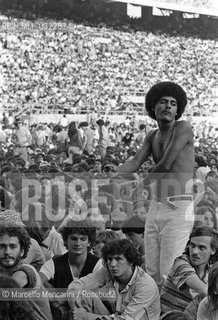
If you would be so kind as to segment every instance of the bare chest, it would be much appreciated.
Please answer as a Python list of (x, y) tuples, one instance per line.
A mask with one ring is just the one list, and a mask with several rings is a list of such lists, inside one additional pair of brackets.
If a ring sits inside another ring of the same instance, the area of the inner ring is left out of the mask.
[(160, 161), (165, 153), (171, 141), (172, 137), (172, 132), (167, 133), (166, 135), (161, 135), (158, 130), (153, 140), (152, 147), (152, 152), (155, 163), (156, 162)]
[(84, 264), (80, 266), (70, 265), (71, 273), (75, 276), (73, 277), (79, 278), (81, 273), (84, 266)]

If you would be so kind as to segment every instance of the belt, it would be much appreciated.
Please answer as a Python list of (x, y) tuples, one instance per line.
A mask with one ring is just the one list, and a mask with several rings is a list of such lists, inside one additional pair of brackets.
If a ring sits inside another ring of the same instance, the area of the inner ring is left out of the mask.
[(176, 196), (172, 196), (164, 198), (162, 198), (154, 197), (153, 199), (158, 202), (164, 202), (162, 203), (169, 202), (181, 201), (185, 200), (189, 201), (193, 201), (193, 196), (191, 195), (180, 195)]
[(185, 200), (189, 201), (193, 201), (193, 196), (191, 195), (177, 195), (179, 196), (174, 196), (168, 197), (168, 201), (171, 202)]

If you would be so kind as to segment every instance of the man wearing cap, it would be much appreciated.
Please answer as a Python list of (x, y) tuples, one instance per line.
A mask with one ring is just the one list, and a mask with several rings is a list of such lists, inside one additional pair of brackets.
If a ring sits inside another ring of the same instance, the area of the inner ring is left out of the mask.
[(146, 218), (145, 233), (145, 242), (146, 270), (155, 280), (160, 288), (171, 267), (175, 258), (181, 254), (184, 249), (193, 225), (193, 217), (191, 187), (194, 165), (194, 158), (193, 135), (190, 124), (186, 121), (177, 121), (182, 115), (185, 109), (187, 102), (186, 92), (177, 84), (172, 82), (160, 82), (152, 87), (148, 92), (146, 96), (146, 109), (150, 117), (157, 121), (158, 128), (150, 131), (145, 138), (142, 148), (137, 153), (133, 159), (118, 167), (117, 172), (122, 173), (136, 172), (151, 154), (155, 164), (144, 180), (140, 182), (133, 194), (133, 198), (137, 203), (143, 196), (143, 191), (146, 186), (150, 187), (151, 200), (148, 214)]

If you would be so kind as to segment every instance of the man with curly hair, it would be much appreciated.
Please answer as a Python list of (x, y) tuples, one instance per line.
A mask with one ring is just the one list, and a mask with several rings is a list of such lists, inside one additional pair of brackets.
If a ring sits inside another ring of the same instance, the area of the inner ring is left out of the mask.
[(93, 271), (94, 268), (99, 259), (99, 258), (92, 254), (88, 251), (88, 247), (95, 241), (95, 237), (96, 229), (92, 223), (90, 219), (78, 220), (69, 219), (65, 227), (61, 231), (62, 237), (65, 245), (68, 251), (64, 255), (56, 256), (49, 260), (45, 262), (45, 263), (40, 270), (40, 275), (43, 281), (43, 283), (50, 282), (54, 288), (67, 288), (70, 283), (76, 278), (84, 276)]
[[(40, 276), (45, 286), (49, 288), (55, 288), (60, 292), (64, 293), (67, 289), (69, 284), (75, 279), (85, 276), (93, 271), (99, 259), (99, 258), (89, 252), (88, 248), (95, 240), (96, 229), (90, 219), (78, 220), (69, 219), (64, 228), (62, 228), (61, 232), (64, 243), (68, 251), (63, 255), (57, 256), (45, 262), (45, 263), (40, 270)], [(51, 307), (54, 320), (60, 319), (60, 312), (61, 316), (67, 312), (68, 307), (63, 300), (61, 301), (53, 301), (51, 303)]]
[(158, 128), (151, 130), (146, 136), (142, 147), (137, 153), (133, 159), (118, 167), (116, 172), (123, 173), (136, 172), (147, 159), (152, 156), (155, 164), (146, 177), (139, 184), (134, 192), (133, 197), (136, 203), (143, 198), (143, 191), (146, 187), (150, 187), (151, 200), (148, 214), (146, 218), (145, 233), (145, 245), (146, 267), (147, 273), (154, 278), (159, 287), (163, 284), (163, 280), (167, 276), (175, 258), (182, 253), (184, 249), (193, 225), (192, 190), (191, 186), (193, 177), (194, 163), (193, 133), (190, 125), (186, 120), (178, 121), (185, 109), (187, 102), (186, 94), (182, 87), (175, 83), (166, 81), (158, 83), (151, 87), (146, 96), (146, 109), (150, 117), (157, 121)]
[[(31, 289), (33, 290), (28, 292), (38, 292), (41, 296), (44, 289), (42, 282), (38, 273), (35, 268), (30, 265), (22, 263), (22, 261), (27, 255), (30, 245), (30, 238), (25, 228), (13, 223), (0, 223), (0, 274), (5, 274), (12, 277), (18, 284), (19, 288)], [(33, 305), (34, 313), (36, 320), (52, 320), (52, 317), (48, 299), (45, 297), (42, 299), (37, 299), (31, 298), (29, 302)]]
[(96, 272), (74, 281), (70, 285), (68, 291), (68, 302), (70, 306), (73, 319), (88, 320), (99, 320), (124, 319), (139, 320), (144, 319), (159, 320), (160, 308), (160, 302), (158, 289), (154, 280), (143, 270), (139, 266), (141, 263), (141, 257), (133, 244), (126, 239), (109, 241), (102, 249), (102, 257), (104, 262), (104, 266)]

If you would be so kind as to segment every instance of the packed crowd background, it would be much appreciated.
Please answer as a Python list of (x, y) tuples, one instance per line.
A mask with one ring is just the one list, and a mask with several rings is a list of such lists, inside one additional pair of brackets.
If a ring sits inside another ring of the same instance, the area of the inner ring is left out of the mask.
[[(183, 86), (187, 93), (189, 101), (187, 113), (198, 115), (211, 115), (216, 112), (217, 102), (217, 51), (216, 30), (204, 30), (198, 21), (184, 23), (179, 21), (168, 21), (151, 25), (147, 30), (134, 20), (125, 22), (119, 26), (119, 21), (108, 23), (98, 19), (87, 21), (82, 19), (76, 23), (71, 20), (70, 27), (63, 23), (67, 20), (56, 20), (60, 25), (43, 25), (46, 21), (55, 22), (55, 20), (43, 19), (39, 16), (37, 21), (41, 21), (41, 28), (26, 28), (21, 24), (28, 20), (19, 19), (19, 13), (25, 17), (25, 13), (18, 9), (14, 10), (18, 19), (14, 21), (13, 14), (13, 9), (4, 11), (4, 16), (9, 18), (9, 26), (2, 30), (0, 39), (1, 93), (1, 105), (17, 111), (29, 104), (31, 108), (38, 106), (45, 109), (51, 106), (59, 106), (71, 113), (95, 111), (100, 112), (112, 112), (122, 107), (122, 96), (144, 95), (149, 87), (161, 79), (175, 80)], [(14, 25), (13, 31), (8, 27)], [(162, 31), (162, 24), (166, 24)], [(192, 31), (193, 35), (188, 35)]]
[[(29, 234), (37, 243), (41, 254), (37, 261), (25, 260), (48, 277), (49, 262), (55, 255), (65, 255), (67, 235), (63, 228), (70, 221), (86, 221), (83, 226), (79, 226), (91, 240), (91, 252), (101, 257), (99, 245), (104, 246), (107, 241), (127, 237), (144, 256), (143, 239), (140, 243), (133, 239), (132, 226), (141, 231), (144, 224), (152, 195), (147, 191), (146, 197), (134, 206), (132, 200), (132, 192), (139, 180), (147, 174), (153, 165), (153, 158), (146, 161), (137, 173), (115, 176), (116, 167), (134, 156), (142, 144), (146, 134), (157, 125), (153, 122), (139, 121), (131, 105), (132, 115), (122, 123), (110, 123), (108, 115), (111, 111), (117, 112), (122, 106), (120, 99), (122, 95), (128, 95), (131, 91), (145, 93), (149, 87), (160, 80), (169, 80), (178, 82), (187, 92), (189, 103), (186, 113), (187, 120), (191, 123), (195, 139), (195, 170), (193, 174), (194, 187), (193, 192), (197, 200), (195, 206), (195, 226), (208, 226), (217, 229), (218, 202), (218, 129), (216, 123), (208, 123), (207, 118), (200, 122), (195, 122), (195, 115), (212, 115), (217, 108), (217, 39), (209, 39), (201, 34), (191, 36), (185, 33), (184, 25), (180, 30), (165, 33), (155, 30), (145, 31), (135, 22), (117, 27), (117, 22), (109, 27), (102, 21), (96, 22), (88, 21), (71, 23), (71, 31), (44, 31), (38, 30), (2, 32), (0, 40), (1, 94), (0, 162), (1, 168), (1, 187), (0, 191), (1, 207), (0, 220), (19, 223), (26, 217), (33, 217), (39, 207), (43, 215), (41, 221), (31, 218), (24, 222)], [(32, 123), (29, 118), (15, 116), (16, 111), (28, 104), (33, 105), (61, 105), (66, 112), (75, 113), (83, 111), (90, 115), (85, 122), (70, 121), (65, 113), (58, 123)], [(4, 13), (11, 18), (13, 10)], [(28, 206), (26, 200), (36, 199)], [(90, 219), (96, 228), (87, 223)], [(75, 225), (69, 227), (75, 232)], [(97, 230), (97, 236), (95, 240), (93, 235)], [(36, 198), (36, 189), (40, 191)], [(94, 271), (94, 267), (86, 272)]]

